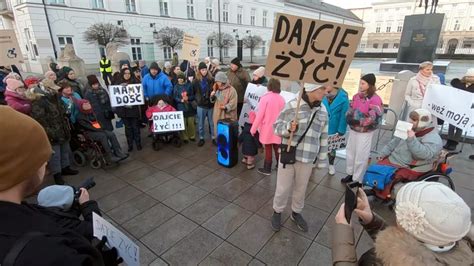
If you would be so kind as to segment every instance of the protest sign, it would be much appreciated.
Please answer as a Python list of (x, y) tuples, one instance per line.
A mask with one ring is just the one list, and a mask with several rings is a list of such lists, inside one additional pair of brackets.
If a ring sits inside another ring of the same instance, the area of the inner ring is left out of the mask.
[(352, 99), (353, 95), (357, 94), (357, 93), (359, 89), (359, 85), (360, 79), (362, 75), (362, 70), (360, 69), (356, 69), (350, 68), (345, 76), (342, 86), (343, 89), (348, 93), (349, 99)]
[(463, 130), (470, 130), (473, 125), (474, 113), (474, 94), (448, 86), (436, 84), (428, 85), (428, 87), (421, 107), (428, 110), (435, 116), (442, 119), (452, 125)]
[[(239, 118), (239, 127), (243, 127), (246, 122), (249, 122), (249, 114), (251, 111), (258, 112), (257, 108), (261, 97), (267, 92), (267, 87), (263, 86), (258, 86), (249, 82), (246, 91), (243, 98), (247, 101), (243, 104), (241, 114)], [(291, 100), (296, 98), (296, 95), (293, 93), (285, 91), (281, 91), (280, 95), (285, 99), (285, 102), (289, 102)]]
[(341, 149), (346, 147), (346, 137), (345, 135), (341, 136), (336, 134), (332, 135), (329, 135), (328, 138), (328, 149), (329, 151)]
[(181, 57), (191, 62), (195, 62), (199, 60), (200, 50), (200, 38), (185, 33), (184, 35), (182, 53)]
[(181, 131), (185, 129), (184, 119), (183, 112), (181, 111), (176, 111), (174, 112), (159, 112), (153, 113), (152, 120), (153, 118), (153, 132), (158, 133), (166, 132)]
[(23, 58), (14, 30), (0, 30), (0, 65), (5, 66), (16, 65), (22, 62)]
[(144, 105), (144, 98), (143, 89), (141, 84), (131, 84), (123, 86), (121, 85), (109, 86), (109, 93), (112, 107), (129, 106), (140, 105)]
[(275, 21), (276, 22), (266, 66), (266, 74), (275, 78), (302, 81), (312, 83), (325, 83), (336, 86), (341, 86), (345, 75), (353, 58), (361, 38), (364, 29), (359, 27), (295, 16), (286, 14), (278, 13)]
[(394, 76), (377, 75), (376, 78), (376, 82), (375, 86), (377, 89), (376, 93), (380, 96), (384, 105), (389, 105), (391, 96), (393, 83), (394, 79)]
[(139, 248), (134, 242), (119, 230), (100, 216), (93, 212), (93, 235), (99, 239), (102, 239), (103, 235), (107, 237), (107, 244), (110, 248), (115, 247), (117, 250), (118, 254), (124, 261), (128, 266), (136, 266), (140, 265), (139, 258), (140, 253)]

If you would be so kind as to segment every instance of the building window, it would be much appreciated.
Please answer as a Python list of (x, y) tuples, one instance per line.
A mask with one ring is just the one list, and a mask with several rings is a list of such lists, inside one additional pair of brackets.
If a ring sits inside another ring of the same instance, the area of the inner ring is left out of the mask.
[(238, 6), (237, 15), (237, 24), (242, 24), (243, 8), (242, 6)]
[(207, 41), (208, 49), (208, 55), (209, 57), (213, 57), (214, 56), (213, 53), (214, 49), (213, 45), (213, 41), (212, 39), (208, 39)]
[(255, 26), (256, 14), (256, 9), (251, 9), (250, 24), (253, 26)]
[(463, 46), (463, 48), (472, 48), (472, 44), (470, 43), (464, 43)]
[(393, 46), (393, 48), (398, 49), (399, 47), (399, 43), (394, 43)]
[(385, 49), (389, 47), (389, 44), (387, 43), (383, 43), (382, 48), (383, 49)]
[(163, 49), (164, 59), (167, 60), (172, 58), (172, 51), (171, 47), (163, 47)]
[(142, 60), (142, 52), (141, 43), (139, 38), (132, 38), (131, 41), (132, 56), (132, 60)]
[(207, 2), (206, 13), (206, 17), (207, 21), (212, 21), (213, 19), (213, 15), (212, 17), (213, 12), (212, 5), (212, 0), (208, 0)]
[(378, 47), (378, 43), (374, 43), (373, 46), (373, 48), (377, 49)]
[(223, 56), (225, 57), (229, 57), (229, 48), (228, 47), (224, 47), (223, 50)]
[(25, 28), (24, 30), (27, 42), (26, 47), (28, 49), (26, 49), (30, 54), (30, 56), (32, 60), (36, 60), (37, 51), (31, 51), (34, 49), (29, 49), (35, 44), (33, 44), (29, 28)]
[(260, 52), (262, 52), (262, 56), (265, 56), (266, 54), (266, 41), (263, 41), (262, 44), (262, 49), (261, 47), (262, 51)]
[(95, 9), (104, 9), (104, 4), (103, 0), (92, 0), (92, 7)]
[(160, 7), (160, 12), (161, 16), (169, 16), (169, 13), (168, 9), (169, 11), (168, 1), (166, 0), (161, 0), (159, 1)]
[(459, 20), (456, 20), (454, 26), (454, 31), (459, 31), (460, 29), (460, 25)]
[(127, 12), (136, 12), (136, 1), (134, 0), (125, 0), (126, 4), (126, 8)]
[(399, 22), (397, 28), (397, 32), (402, 32), (403, 26), (403, 22)]
[(65, 0), (49, 0), (49, 4), (54, 4), (63, 5), (65, 4)]
[(366, 44), (362, 43), (360, 45), (361, 50), (362, 48), (363, 50), (366, 46)]
[(391, 32), (391, 23), (388, 23), (386, 28), (386, 32), (389, 33)]
[(229, 10), (228, 12), (229, 5), (228, 3), (224, 3), (223, 6), (223, 22), (224, 22), (228, 23), (229, 21)]
[(188, 19), (194, 19), (194, 0), (187, 0), (187, 13)]
[(262, 19), (262, 26), (265, 27), (267, 26), (267, 17), (268, 11), (264, 10), (263, 12)]
[(375, 31), (376, 33), (380, 33), (381, 26), (379, 22), (376, 26), (376, 30)]
[(72, 36), (58, 36), (58, 40), (60, 49), (62, 52), (64, 49), (66, 44), (72, 44), (74, 47)]

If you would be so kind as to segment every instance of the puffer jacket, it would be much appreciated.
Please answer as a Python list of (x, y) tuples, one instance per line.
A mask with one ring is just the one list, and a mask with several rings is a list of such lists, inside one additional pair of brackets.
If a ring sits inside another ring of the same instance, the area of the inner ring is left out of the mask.
[(371, 237), (375, 241), (374, 248), (362, 255), (358, 262), (357, 258), (354, 235), (352, 227), (346, 224), (335, 224), (332, 231), (332, 255), (333, 265), (341, 266), (358, 265), (374, 265), (417, 266), (428, 265), (432, 266), (453, 265), (459, 266), (464, 265), (473, 265), (474, 261), (473, 250), (473, 231), (465, 238), (457, 242), (453, 249), (447, 252), (436, 253), (428, 249), (420, 242), (401, 228), (394, 226), (386, 227), (384, 222), (381, 218), (374, 214), (374, 218), (372, 222), (363, 226), (366, 231)]
[(346, 120), (351, 129), (357, 132), (370, 132), (376, 130), (380, 124), (382, 120), (382, 116), (384, 111), (383, 106), (382, 99), (376, 94), (369, 98), (361, 93), (356, 93), (353, 97), (349, 110), (346, 115)]

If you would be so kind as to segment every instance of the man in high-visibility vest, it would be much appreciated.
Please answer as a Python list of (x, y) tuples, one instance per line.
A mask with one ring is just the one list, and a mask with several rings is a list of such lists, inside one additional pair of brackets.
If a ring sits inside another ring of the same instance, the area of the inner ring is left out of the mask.
[(99, 64), (100, 64), (100, 71), (102, 75), (104, 81), (107, 87), (112, 83), (112, 72), (111, 61), (108, 59), (107, 59), (105, 55), (102, 55), (102, 57)]

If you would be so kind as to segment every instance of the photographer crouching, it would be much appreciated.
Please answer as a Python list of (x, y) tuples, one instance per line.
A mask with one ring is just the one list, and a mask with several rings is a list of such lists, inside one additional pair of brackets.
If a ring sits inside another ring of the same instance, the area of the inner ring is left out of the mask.
[(383, 220), (372, 212), (366, 195), (360, 187), (354, 194), (354, 212), (358, 217), (361, 224), (374, 241), (374, 248), (364, 253), (358, 262), (356, 252), (356, 243), (351, 225), (348, 223), (352, 209), (348, 211), (346, 207), (347, 201), (340, 208), (335, 218), (336, 223), (332, 232), (332, 251), (333, 265), (473, 265), (473, 230), (471, 222), (471, 211), (468, 205), (453, 190), (438, 182), (410, 182), (403, 186), (397, 194), (395, 213), (396, 217), (396, 226), (386, 226)]

